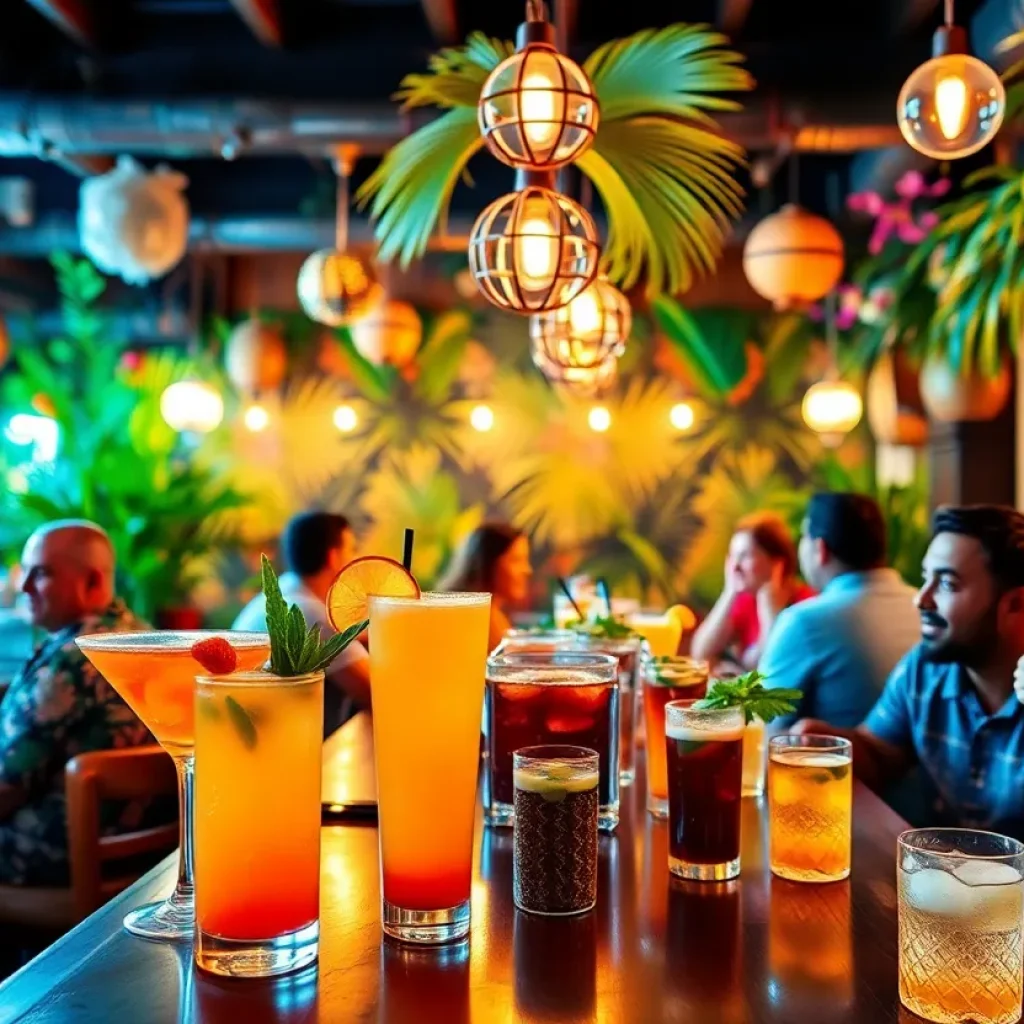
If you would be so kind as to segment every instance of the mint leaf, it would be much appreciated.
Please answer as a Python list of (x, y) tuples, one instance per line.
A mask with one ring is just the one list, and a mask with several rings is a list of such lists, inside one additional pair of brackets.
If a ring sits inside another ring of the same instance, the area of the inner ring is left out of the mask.
[(639, 635), (633, 629), (617, 619), (610, 617), (596, 618), (591, 622), (583, 622), (578, 619), (570, 621), (567, 625), (567, 629), (596, 638), (621, 639)]
[(325, 669), (368, 625), (368, 620), (351, 627), (341, 634), (334, 634), (319, 650), (317, 663), (308, 671), (317, 671)]
[(756, 716), (767, 724), (777, 717), (794, 712), (803, 694), (802, 690), (787, 688), (766, 688), (761, 681), (765, 676), (755, 670), (733, 680), (716, 680), (709, 684), (709, 691), (706, 697), (697, 702), (696, 707), (711, 710), (742, 706), (748, 725)]
[(266, 607), (267, 628), (271, 644), (271, 671), (279, 675), (287, 674), (285, 659), (284, 640), (287, 615), (287, 605), (281, 593), (277, 577), (268, 558), (262, 553), (261, 562), (262, 583)]
[(255, 726), (248, 712), (232, 696), (225, 697), (225, 703), (229, 716), (245, 747), (250, 750), (255, 748), (257, 741), (257, 734)]

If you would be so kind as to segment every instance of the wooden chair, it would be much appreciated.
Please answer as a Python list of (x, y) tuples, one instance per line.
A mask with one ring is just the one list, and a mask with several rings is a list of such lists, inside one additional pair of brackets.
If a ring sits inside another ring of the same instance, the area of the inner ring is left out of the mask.
[[(173, 760), (159, 747), (154, 745), (109, 751), (88, 752), (71, 759), (66, 768), (67, 821), (71, 880), (70, 888), (0, 886), (0, 922), (48, 931), (64, 931), (79, 922), (137, 879), (143, 871), (136, 866), (141, 858), (171, 851), (179, 843), (177, 822), (111, 836), (101, 835), (101, 804), (106, 801), (123, 801), (176, 794), (177, 786)], [(116, 867), (118, 862), (135, 860), (135, 870)]]
[(114, 836), (101, 834), (101, 804), (106, 801), (127, 801), (177, 793), (176, 775), (172, 759), (162, 748), (154, 745), (109, 751), (98, 751), (80, 755), (68, 762), (66, 773), (67, 816), (72, 897), (77, 920), (86, 917), (135, 881), (148, 868), (131, 870), (117, 863), (147, 857), (154, 862), (158, 854), (168, 853), (178, 845), (179, 833), (177, 821)]

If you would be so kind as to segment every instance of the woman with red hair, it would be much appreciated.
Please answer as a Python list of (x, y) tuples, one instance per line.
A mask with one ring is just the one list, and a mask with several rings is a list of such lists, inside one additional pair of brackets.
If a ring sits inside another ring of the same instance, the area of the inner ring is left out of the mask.
[(761, 511), (751, 514), (737, 522), (725, 564), (725, 587), (712, 610), (694, 634), (691, 651), (693, 656), (713, 663), (725, 657), (734, 662), (744, 671), (756, 668), (774, 621), (783, 609), (813, 595), (813, 591), (797, 577), (798, 561), (796, 546), (784, 521), (774, 513)]

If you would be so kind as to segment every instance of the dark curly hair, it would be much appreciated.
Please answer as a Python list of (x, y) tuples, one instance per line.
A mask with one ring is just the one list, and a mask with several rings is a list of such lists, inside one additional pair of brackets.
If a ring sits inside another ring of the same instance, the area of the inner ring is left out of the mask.
[(934, 513), (932, 526), (933, 534), (950, 533), (974, 538), (979, 542), (985, 553), (989, 567), (999, 586), (1004, 591), (1024, 586), (1024, 514), (1010, 507), (995, 505), (973, 505), (969, 506), (942, 506)]

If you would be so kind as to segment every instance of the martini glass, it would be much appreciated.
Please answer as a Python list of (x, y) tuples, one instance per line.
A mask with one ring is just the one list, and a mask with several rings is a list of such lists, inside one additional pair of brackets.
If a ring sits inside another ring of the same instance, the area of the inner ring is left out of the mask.
[(194, 692), (196, 675), (207, 671), (191, 654), (191, 648), (199, 641), (220, 636), (235, 649), (238, 671), (255, 670), (264, 664), (271, 653), (268, 634), (227, 631), (150, 631), (144, 632), (87, 634), (75, 641), (100, 674), (109, 682), (149, 729), (172, 758), (178, 775), (180, 844), (178, 879), (173, 893), (165, 901), (144, 905), (125, 916), (124, 927), (134, 935), (161, 940), (191, 938), (194, 930), (193, 843)]

